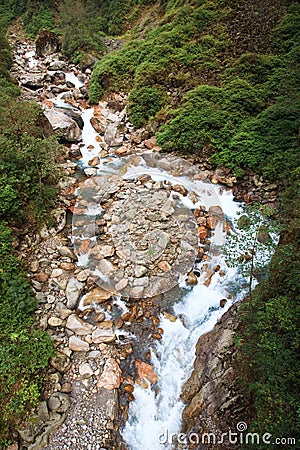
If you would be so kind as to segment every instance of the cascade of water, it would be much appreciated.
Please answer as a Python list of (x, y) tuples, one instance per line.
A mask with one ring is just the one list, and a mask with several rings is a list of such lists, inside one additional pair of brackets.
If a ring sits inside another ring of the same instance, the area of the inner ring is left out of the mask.
[[(224, 233), (222, 223), (214, 232), (211, 244), (212, 253), (210, 264), (212, 268), (219, 264), (225, 275), (221, 277), (219, 273), (215, 273), (209, 286), (204, 285), (205, 275), (201, 276), (197, 285), (188, 289), (183, 281), (182, 286), (182, 300), (174, 306), (174, 312), (177, 317), (176, 322), (171, 322), (163, 316), (159, 317), (164, 331), (163, 337), (151, 350), (152, 355), (151, 362), (158, 376), (158, 392), (149, 386), (145, 389), (137, 385), (134, 392), (135, 399), (131, 404), (127, 421), (122, 434), (127, 446), (131, 450), (155, 450), (163, 447), (169, 449), (174, 448), (171, 443), (161, 444), (160, 437), (165, 436), (166, 430), (170, 436), (180, 432), (181, 415), (184, 406), (180, 399), (181, 388), (191, 372), (193, 364), (196, 344), (200, 335), (210, 330), (221, 316), (231, 305), (233, 301), (228, 301), (225, 308), (220, 308), (220, 299), (228, 297), (229, 287), (233, 284), (241, 284), (241, 277), (235, 269), (229, 269), (219, 251), (215, 255), (212, 249), (220, 249), (224, 241)], [(202, 203), (208, 208), (214, 205), (219, 205), (227, 219), (231, 221), (235, 218), (240, 209), (240, 205), (234, 202), (231, 192), (221, 190), (218, 186), (191, 179), (183, 174), (178, 176), (173, 176), (169, 171), (162, 168), (155, 168), (147, 166), (147, 159), (140, 158), (139, 163), (130, 164), (130, 158), (111, 158), (107, 160), (103, 158), (97, 168), (97, 174), (114, 173), (129, 179), (147, 173), (156, 181), (168, 181), (173, 184), (178, 183), (184, 186), (190, 191), (196, 192), (200, 200), (195, 204), (187, 197), (181, 196), (182, 205), (193, 210)], [(90, 119), (93, 115), (93, 109), (86, 109), (82, 115), (84, 121), (83, 136), (82, 158), (79, 163), (86, 168), (90, 159), (99, 154), (100, 146), (96, 139), (97, 134), (90, 123)], [(234, 300), (238, 300), (244, 294), (241, 290), (236, 295)]]
[[(181, 417), (184, 406), (180, 399), (182, 387), (192, 371), (196, 344), (200, 336), (211, 329), (224, 312), (236, 301), (242, 298), (246, 292), (241, 287), (245, 280), (236, 269), (229, 269), (220, 250), (224, 242), (225, 234), (221, 222), (215, 230), (211, 242), (210, 267), (221, 266), (222, 277), (219, 272), (214, 273), (208, 286), (205, 283), (205, 272), (201, 275), (196, 286), (187, 287), (184, 281), (181, 283), (182, 295), (181, 301), (174, 305), (174, 313), (177, 318), (173, 323), (161, 314), (160, 325), (164, 331), (162, 339), (154, 344), (151, 350), (151, 362), (158, 377), (158, 390), (150, 386), (146, 389), (136, 385), (134, 393), (135, 400), (131, 403), (127, 421), (122, 433), (127, 446), (131, 450), (157, 450), (161, 448), (174, 449), (173, 441), (164, 438), (180, 433)], [(154, 180), (181, 184), (198, 195), (200, 201), (193, 203), (188, 197), (180, 196), (182, 205), (193, 210), (203, 204), (208, 208), (218, 204), (227, 220), (233, 222), (242, 207), (235, 203), (231, 192), (222, 190), (217, 186), (192, 179), (183, 174), (177, 176), (162, 168), (155, 168), (147, 165), (147, 159), (140, 158), (139, 163), (130, 164), (130, 158), (102, 158), (96, 169), (98, 175), (110, 173), (117, 174), (126, 179), (135, 178), (147, 172)], [(83, 110), (82, 116), (84, 123), (82, 135), (83, 145), (81, 149), (83, 155), (79, 163), (84, 168), (89, 167), (88, 161), (99, 154), (101, 147), (96, 139), (97, 134), (90, 122), (94, 112), (93, 108)], [(228, 297), (235, 285), (234, 299), (227, 301), (225, 308), (220, 308), (220, 300)], [(67, 78), (77, 86), (76, 78)], [(201, 272), (201, 262), (195, 268)]]
[[(171, 440), (166, 442), (165, 436), (180, 433), (181, 416), (184, 405), (179, 399), (183, 384), (191, 373), (195, 352), (195, 348), (198, 338), (204, 333), (212, 329), (214, 325), (220, 317), (231, 305), (233, 301), (227, 302), (225, 309), (220, 308), (220, 299), (228, 296), (228, 287), (232, 284), (241, 284), (241, 277), (235, 269), (230, 269), (226, 266), (223, 255), (211, 257), (211, 266), (219, 264), (225, 272), (225, 276), (221, 277), (217, 272), (213, 277), (209, 286), (203, 284), (203, 277), (199, 279), (198, 284), (188, 291), (183, 288), (182, 300), (174, 306), (174, 313), (178, 317), (175, 322), (171, 322), (161, 314), (161, 326), (164, 331), (162, 340), (158, 342), (152, 352), (152, 363), (158, 376), (158, 394), (149, 385), (147, 390), (137, 385), (134, 392), (135, 399), (131, 404), (127, 421), (123, 433), (123, 437), (129, 450), (156, 450), (160, 448), (170, 449), (174, 448)], [(232, 196), (225, 194), (224, 198), (220, 197), (227, 215), (232, 219), (236, 214), (239, 208), (233, 201)], [(236, 294), (235, 301), (243, 297), (243, 290)]]

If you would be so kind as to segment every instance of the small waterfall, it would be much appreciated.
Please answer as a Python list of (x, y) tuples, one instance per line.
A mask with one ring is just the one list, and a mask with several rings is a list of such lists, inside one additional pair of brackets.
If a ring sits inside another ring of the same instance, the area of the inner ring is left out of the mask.
[[(225, 308), (220, 307), (221, 298), (227, 298), (232, 285), (241, 285), (243, 280), (236, 269), (230, 269), (226, 266), (223, 256), (212, 256), (210, 264), (214, 267), (218, 264), (225, 275), (221, 277), (218, 272), (213, 275), (209, 286), (204, 285), (204, 276), (201, 277), (198, 284), (192, 288), (188, 289), (182, 285), (182, 300), (174, 306), (174, 313), (178, 319), (174, 322), (170, 321), (161, 314), (161, 325), (164, 331), (162, 340), (156, 343), (155, 347), (152, 351), (151, 361), (158, 376), (158, 392), (149, 386), (146, 390), (137, 385), (134, 392), (135, 399), (130, 405), (128, 418), (122, 434), (126, 444), (130, 450), (143, 450), (173, 449), (172, 435), (180, 434), (181, 416), (184, 405), (180, 400), (180, 396), (183, 385), (191, 373), (195, 356), (195, 346), (200, 336), (212, 329), (214, 325), (221, 316), (231, 305), (233, 301), (228, 301)], [(238, 209), (232, 198), (227, 194), (223, 201), (224, 208), (231, 218), (235, 216)], [(244, 295), (241, 289), (235, 296), (234, 300), (239, 300)]]

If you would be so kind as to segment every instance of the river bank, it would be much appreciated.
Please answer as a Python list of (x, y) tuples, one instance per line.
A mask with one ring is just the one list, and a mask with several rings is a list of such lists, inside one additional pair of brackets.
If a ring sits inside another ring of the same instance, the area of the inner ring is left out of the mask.
[[(23, 97), (37, 100), (45, 107), (45, 114), (55, 132), (59, 131), (65, 144), (65, 154), (60, 163), (66, 175), (61, 182), (58, 207), (54, 213), (56, 224), (31, 236), (22, 231), (17, 251), (28, 263), (29, 275), (39, 303), (39, 308), (36, 313), (40, 328), (49, 330), (59, 354), (52, 360), (45, 400), (41, 403), (33, 430), (26, 429), (20, 432), (25, 447), (33, 449), (80, 448), (118, 448), (117, 439), (118, 429), (127, 415), (130, 401), (134, 398), (134, 376), (156, 383), (156, 376), (149, 359), (150, 345), (148, 341), (149, 331), (153, 342), (162, 340), (163, 332), (161, 325), (160, 313), (164, 304), (165, 315), (170, 322), (177, 318), (170, 309), (171, 303), (159, 296), (139, 302), (132, 300), (118, 306), (118, 316), (111, 318), (111, 312), (115, 307), (115, 297), (99, 287), (87, 269), (78, 264), (78, 252), (74, 252), (70, 216), (78, 206), (74, 196), (79, 184), (77, 164), (78, 159), (84, 175), (90, 177), (97, 175), (103, 168), (101, 158), (113, 158), (143, 153), (152, 150), (159, 152), (155, 139), (147, 129), (133, 130), (126, 116), (126, 94), (111, 95), (94, 108), (87, 131), (74, 110), (66, 114), (65, 108), (57, 108), (57, 96), (81, 112), (87, 109), (87, 92), (90, 73), (89, 67), (83, 73), (70, 64), (57, 52), (37, 58), (33, 56), (34, 47), (32, 43), (16, 43), (15, 63), (13, 73), (19, 81), (24, 92)], [(238, 198), (247, 201), (259, 200), (272, 206), (276, 199), (278, 185), (266, 185), (253, 174), (239, 189), (233, 175), (223, 170), (213, 170), (208, 161), (198, 162), (193, 160), (200, 174), (200, 179), (209, 179), (213, 185), (222, 184), (221, 190), (232, 189)], [(201, 245), (198, 250), (198, 262), (208, 259), (209, 240), (215, 228), (214, 219), (207, 209), (198, 208), (195, 219)], [(142, 349), (137, 349), (123, 337), (129, 331), (138, 337)], [(143, 179), (134, 189), (144, 189), (146, 183), (151, 183), (151, 189), (160, 181)], [(204, 279), (211, 280), (216, 271), (212, 267), (207, 267)], [(83, 296), (88, 297), (93, 301), (86, 300), (84, 312), (77, 307)], [(184, 186), (179, 182), (176, 193), (184, 197), (191, 193), (184, 192)], [(51, 434), (50, 443), (46, 444), (50, 429), (60, 426), (65, 419), (64, 425), (56, 432)], [(189, 286), (198, 283), (198, 276), (191, 270)], [(94, 144), (81, 141), (86, 135), (90, 136), (93, 131)], [(129, 190), (129, 185), (122, 185), (113, 194), (120, 195), (120, 190)], [(104, 260), (112, 250), (106, 242)], [(163, 185), (156, 185), (156, 189), (163, 190)], [(100, 225), (106, 227), (110, 218)], [(135, 277), (141, 279), (144, 274)]]

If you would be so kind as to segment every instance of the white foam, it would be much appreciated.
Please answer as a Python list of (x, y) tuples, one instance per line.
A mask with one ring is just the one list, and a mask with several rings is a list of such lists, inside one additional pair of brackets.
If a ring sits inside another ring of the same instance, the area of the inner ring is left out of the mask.
[(65, 73), (67, 83), (68, 82), (72, 82), (70, 83), (74, 84), (75, 88), (78, 89), (84, 85), (84, 83), (78, 79), (78, 77), (72, 72), (69, 72)]
[[(82, 114), (82, 118), (84, 122), (84, 126), (82, 132), (82, 140), (84, 144), (81, 148), (82, 157), (80, 160), (80, 164), (84, 167), (90, 167), (88, 163), (93, 157), (98, 156), (101, 149), (100, 143), (96, 140), (97, 133), (91, 124), (89, 120), (93, 117), (94, 109), (89, 107), (88, 109), (84, 110)], [(101, 167), (101, 164), (97, 166), (97, 167)]]
[[(173, 445), (168, 443), (163, 446), (158, 439), (163, 436), (167, 429), (169, 434), (180, 434), (181, 417), (184, 406), (180, 399), (182, 387), (192, 371), (195, 354), (195, 346), (200, 336), (212, 329), (219, 318), (232, 305), (232, 301), (228, 300), (224, 308), (220, 308), (220, 299), (228, 298), (233, 286), (239, 285), (235, 293), (235, 300), (242, 298), (246, 292), (241, 287), (245, 281), (235, 268), (228, 268), (222, 255), (212, 255), (209, 265), (213, 268), (218, 264), (226, 274), (222, 277), (217, 272), (212, 276), (209, 287), (203, 284), (207, 276), (204, 272), (199, 280), (198, 284), (192, 287), (187, 287), (183, 281), (179, 284), (183, 291), (182, 301), (174, 305), (174, 310), (177, 320), (172, 322), (162, 315), (160, 325), (164, 331), (163, 338), (155, 345), (155, 349), (152, 353), (151, 362), (158, 376), (158, 395), (149, 386), (146, 391), (137, 385), (135, 392), (135, 399), (130, 405), (128, 418), (123, 433), (123, 437), (129, 450), (156, 450), (160, 448), (172, 449)], [(197, 182), (195, 192), (207, 195), (206, 201), (221, 205), (227, 217), (232, 221), (239, 210), (239, 205), (234, 204), (232, 194), (225, 191), (219, 192), (217, 187)], [(219, 224), (212, 239), (211, 247), (223, 245), (225, 239), (222, 224)], [(196, 207), (188, 202), (185, 197), (184, 203), (189, 207)], [(181, 178), (176, 181), (182, 184)]]

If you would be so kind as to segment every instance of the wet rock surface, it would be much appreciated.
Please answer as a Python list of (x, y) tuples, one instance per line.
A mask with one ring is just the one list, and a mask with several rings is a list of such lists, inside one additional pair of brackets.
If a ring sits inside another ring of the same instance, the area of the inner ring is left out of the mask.
[(53, 130), (59, 137), (68, 142), (77, 142), (81, 141), (81, 137), (82, 137), (80, 129), (76, 121), (71, 118), (65, 113), (55, 108), (49, 109), (51, 108), (46, 108), (44, 112), (45, 116), (49, 121), (51, 125)]
[[(211, 433), (216, 437), (216, 442), (209, 444), (205, 444), (205, 448), (215, 450), (240, 448), (240, 444), (235, 445), (225, 439), (221, 445), (217, 443), (223, 433), (227, 433), (230, 429), (235, 433), (237, 424), (242, 421), (248, 420), (250, 404), (249, 399), (245, 398), (241, 388), (242, 384), (236, 376), (235, 366), (237, 362), (238, 349), (235, 343), (237, 335), (239, 303), (236, 303), (223, 315), (212, 331), (200, 336), (196, 348), (196, 357), (192, 374), (183, 387), (181, 398), (186, 405), (183, 412), (182, 432), (188, 435), (195, 433), (201, 441), (201, 436), (205, 433)], [(196, 449), (200, 447), (189, 442), (188, 449)]]

